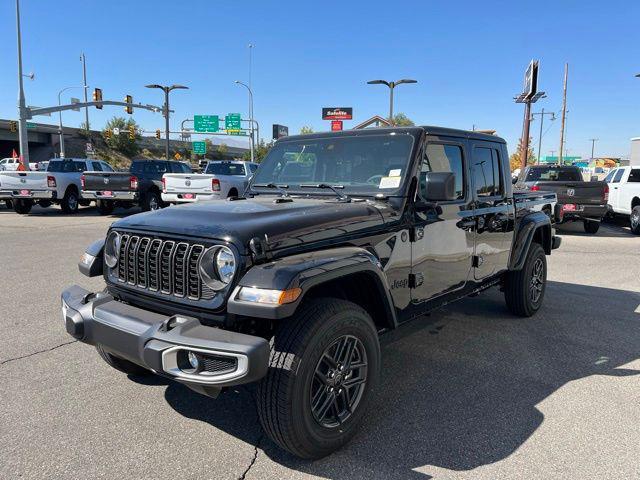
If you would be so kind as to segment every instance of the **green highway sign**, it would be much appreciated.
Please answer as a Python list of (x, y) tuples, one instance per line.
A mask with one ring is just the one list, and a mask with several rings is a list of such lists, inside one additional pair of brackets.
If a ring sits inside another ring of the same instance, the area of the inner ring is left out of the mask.
[(246, 130), (232, 129), (227, 129), (227, 133), (228, 135), (237, 136), (244, 136), (248, 135), (247, 131)]
[(202, 133), (211, 133), (218, 132), (219, 128), (219, 119), (218, 115), (194, 115), (194, 131)]
[(206, 154), (206, 143), (203, 141), (194, 141), (196, 142), (192, 142), (192, 150), (194, 154), (202, 155)]
[(225, 116), (225, 130), (241, 130), (241, 115), (238, 113), (230, 113)]
[(26, 123), (26, 128), (30, 129), (34, 129), (36, 128), (36, 124), (35, 123), (27, 122)]

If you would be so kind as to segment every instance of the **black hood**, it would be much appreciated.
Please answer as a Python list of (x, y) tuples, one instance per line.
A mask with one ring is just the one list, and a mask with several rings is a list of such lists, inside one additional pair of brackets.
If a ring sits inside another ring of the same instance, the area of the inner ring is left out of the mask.
[(345, 203), (332, 198), (296, 198), (289, 202), (276, 202), (277, 196), (265, 195), (249, 199), (232, 201), (216, 200), (170, 207), (157, 211), (129, 216), (114, 223), (114, 228), (141, 230), (153, 233), (220, 240), (233, 243), (242, 253), (246, 253), (249, 240), (255, 237), (266, 239), (268, 251), (276, 249), (328, 240), (377, 228), (385, 223), (385, 218), (393, 212), (385, 205), (357, 201)]

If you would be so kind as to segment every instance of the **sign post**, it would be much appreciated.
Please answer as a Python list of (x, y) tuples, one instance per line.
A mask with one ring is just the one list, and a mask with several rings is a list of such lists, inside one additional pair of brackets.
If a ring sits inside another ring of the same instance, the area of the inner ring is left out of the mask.
[(531, 104), (536, 102), (537, 100), (546, 96), (544, 92), (538, 92), (538, 77), (539, 63), (536, 59), (531, 61), (525, 72), (524, 81), (523, 92), (514, 98), (516, 103), (524, 103), (525, 107), (522, 136), (521, 141), (521, 150), (520, 154), (521, 160), (521, 168), (523, 169), (527, 166), (530, 133)]

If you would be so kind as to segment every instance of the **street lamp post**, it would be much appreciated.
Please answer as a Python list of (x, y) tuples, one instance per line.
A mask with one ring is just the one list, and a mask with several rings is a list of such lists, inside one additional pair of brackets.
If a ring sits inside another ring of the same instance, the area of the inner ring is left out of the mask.
[(544, 115), (550, 115), (553, 122), (555, 120), (555, 116), (554, 112), (545, 112), (544, 108), (542, 108), (541, 112), (532, 113), (531, 116), (532, 121), (535, 115), (539, 115), (540, 117), (539, 142), (538, 140), (538, 157), (536, 163), (539, 164), (542, 150), (541, 150), (543, 130)]
[(383, 80), (376, 80), (368, 81), (367, 84), (381, 84), (385, 85), (389, 88), (390, 94), (389, 122), (394, 126), (393, 113), (394, 89), (398, 85), (408, 83), (417, 83), (417, 81), (412, 79), (402, 79), (397, 81), (391, 81), (391, 82)]
[[(83, 76), (84, 98), (84, 102), (87, 103), (88, 101), (88, 90), (86, 70), (86, 60), (85, 55), (86, 54), (82, 53), (80, 59), (82, 63), (83, 71)], [(89, 108), (85, 106), (85, 123), (87, 138), (90, 142), (90, 135), (89, 112)]]
[(594, 158), (594, 154), (595, 142), (599, 140), (600, 139), (594, 138), (588, 140), (591, 141), (592, 145), (591, 152), (591, 160), (595, 159)]
[(169, 92), (175, 89), (187, 89), (190, 88), (182, 85), (162, 86), (158, 84), (151, 84), (146, 86), (146, 88), (155, 88), (163, 90), (165, 97), (165, 103), (163, 109), (163, 114), (165, 117), (165, 138), (166, 136), (165, 154), (166, 160), (170, 160), (169, 152), (170, 148), (170, 143), (169, 134), (170, 130), (169, 123), (169, 114), (170, 110), (169, 103)]
[(249, 103), (250, 125), (250, 152), (251, 162), (254, 162), (254, 127), (253, 104), (253, 93), (251, 88), (246, 84), (240, 81), (236, 80), (235, 83), (243, 86), (248, 90), (249, 94)]
[[(65, 157), (65, 153), (64, 138), (62, 118), (62, 111), (59, 111), (59, 133), (60, 153), (60, 157), (63, 158)], [(74, 88), (83, 88), (83, 86), (70, 86), (64, 88), (58, 92), (58, 105), (61, 106), (61, 94), (67, 90)], [(86, 93), (86, 88), (85, 91)]]
[(18, 98), (19, 122), (19, 144), (20, 156), (25, 167), (29, 170), (29, 159), (28, 136), (26, 125), (26, 104), (24, 92), (23, 79), (22, 56), (21, 33), (19, 0), (16, 0), (16, 20), (17, 42), (18, 72), (19, 93)]

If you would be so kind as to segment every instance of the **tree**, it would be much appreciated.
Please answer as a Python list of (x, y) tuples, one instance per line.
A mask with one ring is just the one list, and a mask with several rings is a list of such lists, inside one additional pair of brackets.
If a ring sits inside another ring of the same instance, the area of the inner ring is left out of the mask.
[[(259, 164), (262, 161), (273, 145), (274, 141), (267, 143), (263, 140), (259, 140), (261, 141), (255, 146), (254, 153), (254, 161)], [(250, 152), (243, 153), (243, 160), (247, 161), (251, 161), (251, 156)]]
[[(521, 153), (522, 149), (522, 138), (519, 138), (518, 145), (516, 151), (512, 153), (509, 159), (511, 172), (517, 169), (521, 169), (522, 165)], [(532, 140), (530, 137), (527, 159), (527, 164), (531, 165), (536, 163), (536, 159), (532, 147)]]
[(394, 116), (393, 121), (394, 125), (397, 126), (415, 126), (415, 123), (410, 119), (403, 113), (399, 113)]
[(220, 143), (217, 148), (217, 151), (220, 159), (224, 158), (228, 151), (228, 146), (224, 143)]
[[(102, 133), (106, 143), (109, 147), (127, 156), (133, 156), (138, 153), (139, 148), (136, 142), (140, 137), (139, 132), (139, 127), (132, 118), (126, 119), (122, 117), (114, 117), (108, 121), (105, 128)], [(133, 126), (135, 133), (135, 137), (133, 140), (129, 139), (129, 127)], [(111, 131), (111, 135), (109, 139), (106, 134), (107, 129)], [(119, 133), (117, 135), (113, 132), (115, 128), (119, 129)]]
[(309, 134), (314, 133), (313, 127), (305, 125), (300, 130), (300, 134)]

